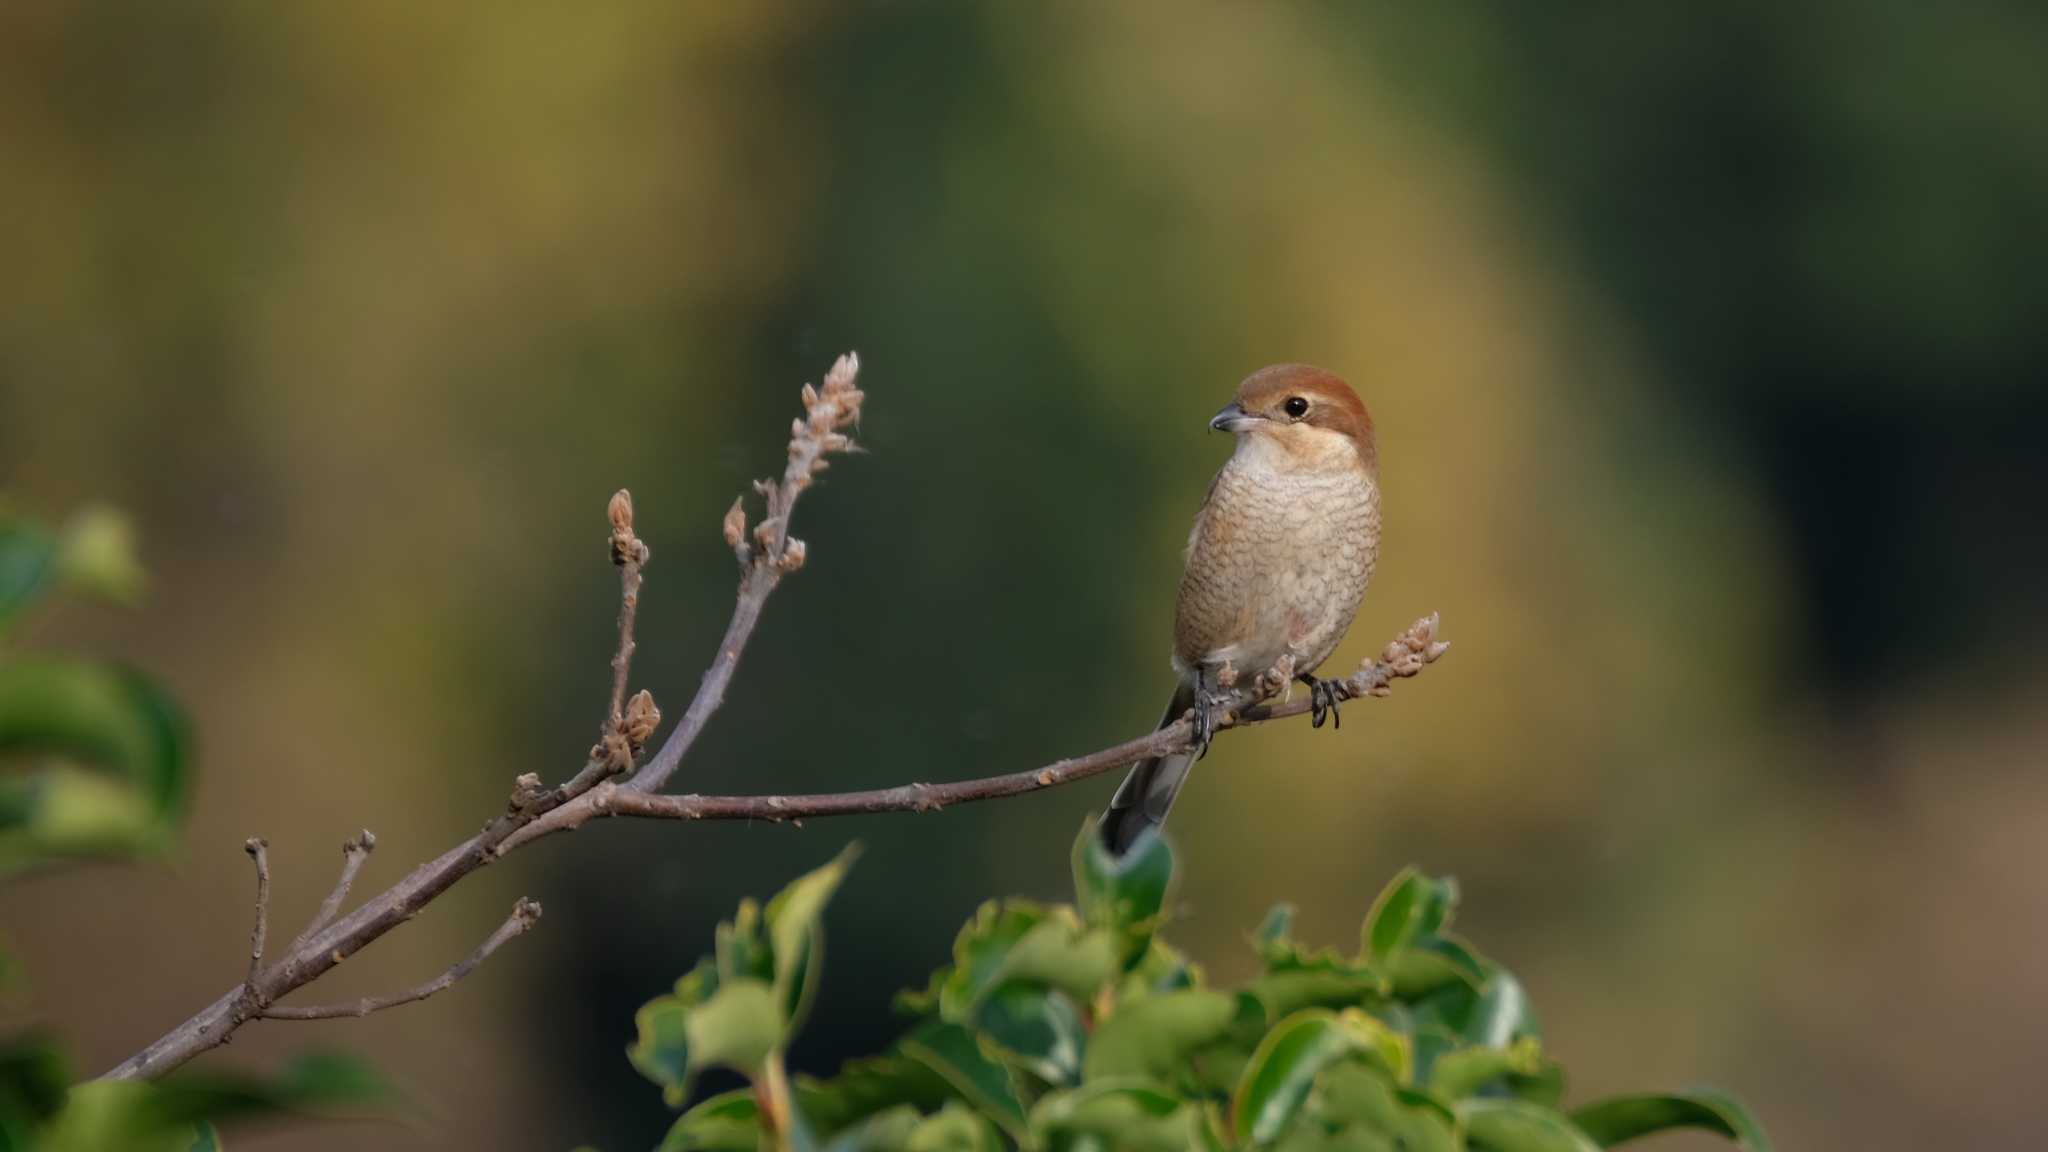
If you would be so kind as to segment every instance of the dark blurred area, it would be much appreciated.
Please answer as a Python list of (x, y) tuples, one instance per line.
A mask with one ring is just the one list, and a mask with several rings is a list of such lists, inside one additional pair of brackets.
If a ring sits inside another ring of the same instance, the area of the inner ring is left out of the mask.
[[(726, 623), (734, 574), (716, 525), (735, 493), (778, 468), (798, 389), (849, 347), (863, 356), (868, 455), (839, 462), (797, 514), (811, 562), (780, 591), (681, 787), (705, 792), (818, 791), (1014, 771), (1141, 732), (1167, 692), (1171, 598), (1189, 518), (1228, 447), (1204, 422), (1246, 372), (1278, 360), (1318, 362), (1357, 384), (1379, 423), (1387, 528), (1379, 576), (1337, 664), (1369, 655), (1418, 615), (1440, 610), (1453, 654), (1336, 733), (1282, 725), (1220, 740), (1176, 814), (1183, 943), (1223, 979), (1250, 968), (1244, 934), (1273, 901), (1295, 900), (1303, 938), (1348, 946), (1374, 892), (1404, 862), (1462, 878), (1465, 929), (1527, 982), (1579, 1095), (1711, 1080), (1748, 1098), (1784, 1148), (2029, 1147), (2048, 1139), (2031, 1053), (2048, 1024), (2048, 784), (2041, 670), (2048, 401), (2048, 11), (2037, 5), (1765, 4), (1703, 6), (811, 5), (7, 5), (0, 31), (0, 489), (45, 514), (104, 499), (137, 517), (157, 583), (140, 613), (63, 612), (30, 637), (122, 654), (163, 675), (197, 715), (203, 778), (186, 849), (172, 869), (88, 869), (10, 885), (0, 907), (29, 983), (18, 1012), (65, 1029), (86, 1068), (112, 1065), (236, 980), (249, 899), (243, 836), (269, 836), (280, 916), (304, 915), (331, 883), (341, 839), (366, 824), (383, 844), (367, 875), (386, 884), (484, 820), (521, 771), (573, 771), (603, 712), (617, 585), (604, 553), (606, 496), (629, 485), (652, 549), (635, 678), (677, 716)], [(952, 933), (983, 897), (1066, 893), (1068, 842), (1114, 781), (983, 806), (788, 827), (606, 825), (522, 851), (321, 985), (319, 999), (410, 985), (470, 950), (521, 893), (543, 899), (548, 920), (447, 996), (358, 1022), (254, 1027), (212, 1060), (261, 1062), (316, 1042), (361, 1048), (418, 1091), (429, 1118), (375, 1134), (388, 1147), (651, 1147), (670, 1115), (623, 1059), (635, 1007), (686, 970), (742, 895), (766, 895), (858, 837), (869, 847), (831, 913), (826, 989), (793, 1063), (821, 1072), (891, 1036), (890, 996), (945, 960)], [(355, 1148), (362, 1128), (303, 1128), (247, 1147)]]

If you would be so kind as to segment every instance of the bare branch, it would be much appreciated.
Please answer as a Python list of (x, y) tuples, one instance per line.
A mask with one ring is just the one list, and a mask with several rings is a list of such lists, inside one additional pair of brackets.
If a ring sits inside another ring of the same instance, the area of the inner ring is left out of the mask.
[[(582, 801), (553, 813), (555, 826), (573, 828), (596, 817), (613, 815), (676, 820), (752, 820), (779, 822), (840, 815), (932, 811), (955, 805), (1013, 796), (1063, 785), (1118, 769), (1136, 761), (1190, 748), (1194, 726), (1191, 713), (1145, 736), (1083, 756), (1058, 761), (1036, 769), (958, 782), (909, 784), (873, 790), (822, 794), (749, 796), (649, 795), (614, 786), (600, 787)], [(1387, 646), (1379, 659), (1365, 661), (1355, 673), (1339, 682), (1351, 698), (1388, 696), (1393, 680), (1415, 676), (1449, 650), (1448, 642), (1436, 640), (1438, 617), (1423, 617)], [(1230, 718), (1217, 721), (1217, 732), (1310, 713), (1313, 702), (1305, 698), (1290, 702), (1246, 704)], [(1285, 678), (1267, 675), (1248, 692), (1268, 693), (1286, 682)], [(536, 823), (526, 831), (538, 835), (555, 828)]]
[[(524, 828), (585, 796), (616, 770), (601, 746), (579, 772), (557, 789), (544, 791), (518, 786), (505, 814), (491, 821), (480, 832), (415, 869), (396, 884), (302, 942), (283, 963), (256, 974), (105, 1074), (110, 1080), (158, 1076), (227, 1041), (251, 1015), (252, 1006), (263, 1006), (314, 980), (405, 921), (466, 876), (498, 857)], [(819, 388), (803, 387), (805, 417), (795, 422), (782, 481), (755, 483), (767, 500), (768, 519), (756, 528), (734, 613), (719, 648), (683, 718), (657, 755), (623, 786), (650, 792), (667, 780), (723, 701), (725, 690), (766, 599), (785, 574), (800, 566), (804, 550), (787, 536), (787, 522), (798, 495), (824, 470), (828, 454), (855, 450), (844, 429), (857, 424), (864, 395), (855, 385), (859, 359), (850, 353), (838, 359)], [(627, 705), (626, 724), (650, 737), (660, 716), (650, 697), (637, 717)], [(646, 554), (637, 550), (627, 558), (644, 565)], [(735, 519), (728, 513), (724, 527), (732, 532)], [(622, 585), (622, 592), (638, 593), (637, 585)], [(622, 634), (629, 624), (622, 604)], [(618, 684), (619, 661), (614, 664), (614, 687)], [(614, 544), (621, 532), (614, 522)]]
[(254, 924), (252, 929), (248, 981), (252, 984), (264, 958), (268, 925), (271, 883), (267, 854), (267, 840), (256, 836), (245, 841), (245, 850), (254, 862), (257, 880), (257, 889)]
[(288, 956), (297, 954), (308, 939), (333, 920), (349, 893), (356, 875), (376, 845), (376, 837), (366, 828), (343, 843), (343, 865), (336, 884), (320, 905), (314, 916), (294, 939), (286, 951)]
[(261, 1018), (284, 1020), (308, 1020), (366, 1016), (374, 1012), (423, 1000), (449, 987), (469, 974), (507, 941), (526, 932), (538, 922), (542, 913), (540, 903), (527, 898), (521, 898), (506, 921), (471, 954), (432, 980), (401, 993), (383, 997), (365, 997), (349, 1003), (298, 1007), (273, 1005), (260, 1010)]
[[(620, 787), (630, 791), (656, 793), (672, 776), (710, 718), (723, 703), (726, 688), (758, 620), (763, 603), (787, 573), (801, 567), (807, 550), (788, 536), (788, 525), (798, 497), (826, 467), (829, 454), (856, 450), (842, 430), (858, 424), (865, 395), (856, 385), (860, 365), (857, 354), (840, 356), (819, 387), (804, 386), (805, 417), (794, 422), (782, 481), (758, 481), (755, 488), (765, 497), (766, 516), (753, 531), (751, 548), (743, 538), (733, 545), (747, 564), (735, 610), (718, 650), (684, 716), (654, 757)], [(744, 534), (744, 507), (738, 504), (724, 516), (723, 528), (729, 541)]]

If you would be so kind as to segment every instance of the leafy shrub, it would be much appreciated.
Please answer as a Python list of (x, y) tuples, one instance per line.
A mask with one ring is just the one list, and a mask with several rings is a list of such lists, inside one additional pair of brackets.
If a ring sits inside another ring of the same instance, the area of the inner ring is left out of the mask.
[(951, 963), (898, 1003), (915, 1021), (883, 1054), (849, 1063), (831, 1079), (787, 1078), (781, 1064), (819, 981), (822, 911), (852, 860), (848, 854), (796, 881), (762, 908), (749, 901), (716, 932), (715, 953), (641, 1011), (629, 1059), (681, 1107), (701, 1069), (724, 1066), (748, 1076), (752, 1086), (705, 1099), (676, 1120), (663, 1150), (819, 1149), (828, 1152), (1031, 1149), (1068, 1152), (1259, 1148), (1304, 1152), (1586, 1152), (1673, 1127), (1704, 1127), (1758, 1152), (1769, 1144), (1740, 1104), (1711, 1091), (1614, 1098), (1563, 1111), (1564, 1071), (1544, 1054), (1535, 1014), (1516, 978), (1451, 932), (1456, 883), (1404, 870), (1372, 904), (1356, 953), (1306, 946), (1291, 938), (1289, 908), (1276, 908), (1251, 936), (1263, 971), (1236, 990), (1208, 987), (1199, 969), (1160, 937), (1174, 864), (1166, 842), (1150, 837), (1119, 861), (1108, 856), (1088, 825), (1073, 847), (1075, 905), (991, 901), (957, 935)]
[[(12, 629), (54, 593), (69, 592), (118, 603), (134, 602), (146, 583), (126, 520), (110, 510), (90, 508), (54, 531), (0, 503), (0, 878), (94, 859), (112, 860), (161, 854), (175, 845), (189, 790), (190, 729), (181, 711), (154, 679), (126, 666), (90, 658), (17, 648)], [(41, 1031), (0, 1037), (0, 1152), (31, 1148), (43, 1152), (219, 1152), (217, 1121), (360, 1107), (393, 1099), (373, 1070), (340, 1054), (306, 1054), (272, 1077), (190, 1071), (155, 1081), (75, 1081), (59, 1040)], [(0, 955), (0, 986), (19, 979)]]

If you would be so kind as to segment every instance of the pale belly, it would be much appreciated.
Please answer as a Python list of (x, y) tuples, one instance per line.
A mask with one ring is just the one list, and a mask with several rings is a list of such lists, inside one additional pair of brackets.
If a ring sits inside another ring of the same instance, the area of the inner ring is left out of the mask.
[(1177, 606), (1175, 663), (1183, 670), (1228, 663), (1241, 674), (1257, 674), (1290, 655), (1298, 673), (1312, 670), (1329, 656), (1345, 634), (1367, 589), (1376, 560), (1379, 526), (1378, 486), (1366, 474), (1302, 475), (1242, 466), (1235, 460), (1222, 470), (1195, 527)]

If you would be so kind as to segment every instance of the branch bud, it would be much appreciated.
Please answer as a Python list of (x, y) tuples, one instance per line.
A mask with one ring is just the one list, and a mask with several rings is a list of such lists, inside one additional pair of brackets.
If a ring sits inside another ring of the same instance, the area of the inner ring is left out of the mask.
[(626, 707), (623, 722), (623, 733), (635, 752), (645, 746), (660, 724), (661, 714), (650, 692), (644, 689), (635, 694), (629, 701)]
[(803, 540), (792, 537), (787, 540), (785, 547), (777, 563), (777, 567), (785, 573), (794, 572), (803, 567), (806, 559), (806, 546)]
[(538, 773), (527, 772), (516, 777), (514, 789), (509, 800), (509, 807), (515, 812), (525, 809), (539, 799), (545, 789)]
[(620, 489), (610, 499), (607, 510), (608, 517), (613, 530), (609, 542), (613, 563), (620, 566), (645, 564), (649, 555), (648, 547), (634, 535), (634, 513), (632, 497), (627, 489)]
[(744, 506), (744, 497), (736, 496), (734, 502), (724, 517), (722, 525), (723, 536), (728, 545), (737, 551), (744, 544), (747, 528), (747, 518)]

